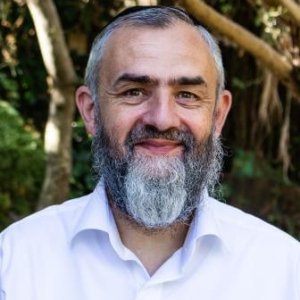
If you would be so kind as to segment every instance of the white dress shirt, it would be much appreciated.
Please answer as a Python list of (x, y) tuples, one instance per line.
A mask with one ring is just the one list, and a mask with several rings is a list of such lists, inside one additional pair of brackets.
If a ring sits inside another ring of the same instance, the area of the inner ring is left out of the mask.
[(30, 216), (8, 227), (1, 235), (0, 246), (0, 272), (1, 300), (99, 300), (103, 299), (116, 300), (194, 300), (300, 300), (300, 244), (288, 235), (256, 218), (207, 196), (198, 210), (191, 225), (183, 247), (176, 252), (150, 277), (138, 258), (122, 244), (112, 214), (108, 205), (103, 184), (99, 184), (92, 194), (51, 207)]

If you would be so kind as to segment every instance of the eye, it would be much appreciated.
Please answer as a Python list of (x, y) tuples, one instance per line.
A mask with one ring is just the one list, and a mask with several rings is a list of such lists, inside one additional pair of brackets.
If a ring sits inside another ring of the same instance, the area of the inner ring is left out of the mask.
[(121, 92), (120, 92), (119, 96), (122, 101), (130, 105), (137, 105), (142, 103), (146, 101), (149, 97), (149, 91), (146, 90), (146, 89), (138, 87), (136, 88), (129, 88)]
[(187, 91), (180, 91), (176, 96), (177, 99), (180, 100), (184, 100), (184, 101), (188, 100), (192, 100), (197, 101), (199, 98), (199, 96), (191, 92)]
[(127, 90), (121, 94), (123, 94), (123, 96), (128, 97), (140, 97), (145, 95), (145, 91), (139, 88), (134, 88)]

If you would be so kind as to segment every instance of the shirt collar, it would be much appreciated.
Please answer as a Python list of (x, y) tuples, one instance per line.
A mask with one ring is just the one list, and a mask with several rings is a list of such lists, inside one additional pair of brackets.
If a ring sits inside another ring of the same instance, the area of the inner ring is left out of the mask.
[[(86, 204), (75, 223), (70, 238), (72, 240), (82, 232), (89, 230), (98, 230), (106, 233), (120, 245), (120, 239), (113, 215), (109, 206), (104, 184), (103, 180), (101, 180), (96, 187), (93, 193), (89, 194)], [(189, 253), (197, 241), (208, 236), (213, 237), (220, 241), (227, 251), (230, 251), (230, 247), (228, 238), (221, 225), (217, 217), (216, 209), (214, 203), (216, 200), (210, 197), (205, 189), (203, 194), (201, 203), (199, 207), (196, 211), (183, 247), (184, 252)]]
[(97, 185), (93, 192), (88, 197), (86, 204), (74, 225), (70, 238), (71, 238), (71, 241), (81, 233), (87, 230), (96, 230), (104, 232), (110, 235), (112, 234), (117, 235), (117, 228), (115, 223), (114, 218), (108, 204), (107, 196), (105, 191), (104, 182), (100, 181)]
[(221, 225), (218, 219), (216, 209), (213, 202), (217, 201), (209, 196), (207, 190), (205, 190), (202, 196), (201, 202), (198, 208), (195, 213), (195, 215), (190, 227), (184, 246), (185, 250), (192, 247), (200, 240), (206, 237), (212, 237), (219, 241), (224, 247), (225, 251), (230, 251), (230, 246), (228, 238)]

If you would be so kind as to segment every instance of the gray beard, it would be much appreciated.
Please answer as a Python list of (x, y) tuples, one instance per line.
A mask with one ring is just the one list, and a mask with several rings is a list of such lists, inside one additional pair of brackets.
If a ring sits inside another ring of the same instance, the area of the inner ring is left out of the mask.
[[(126, 154), (121, 154), (117, 142), (108, 136), (103, 126), (99, 126), (98, 130), (93, 140), (92, 148), (93, 152), (93, 168), (98, 179), (103, 178), (112, 204), (128, 218), (138, 225), (147, 230), (155, 230), (165, 228), (180, 222), (186, 223), (200, 203), (205, 188), (212, 190), (217, 182), (222, 165), (223, 152), (220, 141), (211, 133), (207, 139), (200, 144), (196, 142), (192, 134), (188, 132), (182, 132), (174, 129), (162, 132), (151, 126), (146, 126), (139, 128), (135, 128), (129, 133), (125, 143)], [(165, 156), (155, 156), (139, 155), (134, 152), (134, 145), (139, 141), (148, 138), (161, 138), (179, 141), (184, 145), (183, 157)]]
[(176, 157), (169, 158), (167, 157), (151, 157), (137, 156), (129, 167), (127, 175), (124, 183), (127, 194), (126, 209), (128, 214), (138, 223), (149, 229), (164, 228), (175, 222), (181, 214), (180, 219), (186, 219), (191, 213), (186, 211), (187, 216), (181, 215), (187, 196), (185, 188), (185, 179), (186, 175), (184, 165), (180, 159)]

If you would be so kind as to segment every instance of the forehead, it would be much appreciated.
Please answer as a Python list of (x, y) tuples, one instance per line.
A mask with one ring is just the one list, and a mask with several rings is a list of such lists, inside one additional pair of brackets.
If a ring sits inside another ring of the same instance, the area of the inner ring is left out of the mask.
[(169, 79), (170, 77), (187, 76), (185, 75), (208, 77), (207, 80), (212, 82), (216, 81), (216, 70), (215, 63), (206, 43), (196, 28), (183, 22), (179, 21), (165, 28), (139, 27), (122, 27), (116, 30), (108, 40), (105, 46), (100, 71), (101, 79), (113, 80), (115, 76), (120, 76), (122, 72), (133, 73), (155, 77)]

